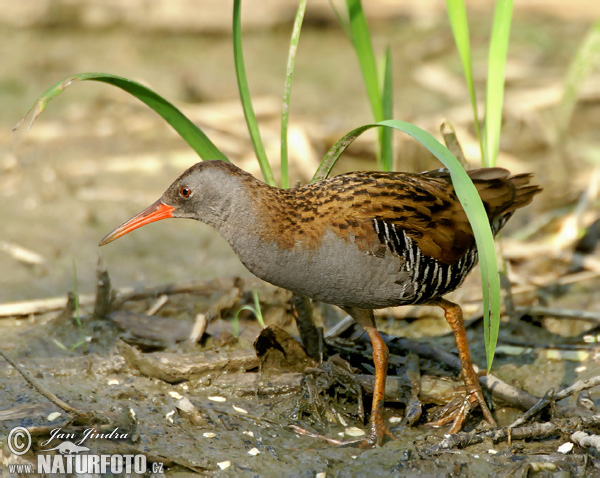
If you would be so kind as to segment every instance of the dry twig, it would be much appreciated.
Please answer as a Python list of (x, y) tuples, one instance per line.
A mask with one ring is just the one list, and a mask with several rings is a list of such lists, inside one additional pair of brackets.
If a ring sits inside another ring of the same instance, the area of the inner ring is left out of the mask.
[(595, 415), (591, 417), (577, 417), (552, 421), (544, 423), (535, 423), (529, 426), (514, 428), (498, 428), (481, 432), (476, 431), (470, 432), (462, 432), (445, 437), (441, 442), (431, 447), (426, 451), (429, 453), (435, 453), (444, 450), (449, 450), (455, 448), (464, 448), (471, 445), (481, 443), (486, 439), (490, 439), (496, 443), (506, 440), (521, 440), (533, 438), (543, 438), (555, 435), (561, 435), (580, 428), (594, 428), (600, 426), (600, 415)]
[(600, 375), (586, 380), (580, 380), (559, 392), (554, 392), (554, 389), (549, 389), (543, 397), (521, 417), (511, 424), (509, 428), (517, 427), (541, 411), (549, 405), (564, 399), (572, 395), (597, 386), (600, 385)]
[(568, 397), (574, 394), (600, 385), (600, 376), (596, 376), (586, 380), (579, 380), (570, 386), (555, 394), (554, 399), (558, 401)]
[(421, 377), (419, 361), (419, 357), (415, 354), (409, 353), (406, 362), (406, 375), (410, 383), (410, 396), (406, 405), (406, 411), (405, 415), (407, 424), (412, 425), (418, 421), (422, 413), (422, 405), (419, 396), (421, 392)]
[(165, 294), (161, 294), (158, 298), (146, 312), (146, 315), (151, 316), (155, 315), (168, 301), (168, 296)]
[(4, 351), (0, 350), (0, 355), (15, 368), (32, 387), (47, 399), (63, 410), (71, 415), (74, 415), (81, 418), (89, 418), (88, 414), (80, 411), (72, 407), (60, 399), (55, 395), (46, 387), (37, 381), (28, 371), (23, 368), (8, 354)]
[(577, 431), (570, 435), (570, 440), (582, 448), (591, 447), (595, 448), (600, 453), (600, 435), (591, 435), (582, 431)]
[(573, 319), (594, 321), (595, 322), (600, 322), (600, 312), (569, 309), (562, 309), (535, 306), (535, 307), (515, 307), (515, 313), (521, 316), (525, 315), (538, 316), (551, 316), (557, 318)]
[(105, 318), (111, 311), (111, 282), (109, 274), (105, 267), (101, 257), (99, 257), (97, 267), (97, 281), (96, 298), (93, 315), (97, 318)]
[(188, 293), (200, 295), (210, 295), (214, 293), (239, 288), (239, 278), (220, 278), (208, 280), (199, 280), (168, 284), (152, 287), (148, 287), (135, 290), (126, 290), (118, 291), (115, 298), (114, 303), (115, 308), (128, 301), (157, 297), (161, 295), (168, 295)]
[(208, 324), (208, 320), (205, 314), (197, 314), (194, 325), (188, 339), (189, 343), (198, 343), (204, 335), (206, 331)]
[[(41, 314), (64, 309), (67, 303), (67, 297), (62, 296), (51, 298), (22, 301), (0, 304), (0, 318), (27, 316), (34, 314)], [(95, 296), (90, 294), (80, 295), (78, 300), (79, 306), (92, 305), (95, 301)]]
[[(492, 393), (493, 397), (519, 409), (527, 410), (534, 406), (540, 399), (531, 395), (522, 390), (513, 387), (492, 374), (487, 375), (480, 377), (480, 381), (483, 386)], [(439, 361), (460, 370), (460, 361), (457, 356), (427, 344), (419, 344), (404, 338), (392, 338), (382, 335), (391, 349), (397, 347), (414, 352), (423, 357), (427, 357)], [(556, 409), (557, 415), (562, 417), (581, 416), (589, 416), (593, 413), (582, 407), (573, 407), (557, 404)], [(479, 371), (478, 367), (474, 365), (475, 372)]]

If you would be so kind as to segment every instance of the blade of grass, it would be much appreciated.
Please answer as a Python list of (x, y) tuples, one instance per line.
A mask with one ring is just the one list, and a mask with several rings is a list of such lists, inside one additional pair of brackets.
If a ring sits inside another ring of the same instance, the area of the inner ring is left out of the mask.
[(259, 131), (258, 124), (253, 107), (245, 69), (241, 33), (241, 0), (234, 0), (233, 11), (233, 39), (234, 61), (239, 92), (245, 118), (253, 145), (265, 182), (272, 186), (276, 186), (276, 184)]
[[(391, 51), (389, 45), (386, 50), (383, 75), (383, 93), (382, 102), (384, 110), (384, 119), (393, 119), (393, 73)], [(389, 128), (382, 128), (380, 131), (381, 166), (383, 171), (393, 171), (393, 129)]]
[(358, 57), (361, 70), (374, 117), (376, 122), (384, 120), (384, 114), (383, 105), (381, 99), (380, 85), (378, 80), (376, 63), (367, 22), (360, 0), (346, 0), (350, 22), (350, 27), (352, 35), (352, 40)]
[(253, 297), (254, 305), (244, 305), (235, 313), (233, 321), (233, 333), (234, 337), (238, 337), (239, 333), (239, 315), (242, 311), (247, 310), (253, 313), (259, 324), (262, 328), (265, 328), (265, 324), (258, 296), (258, 292), (255, 288), (253, 291)]
[(255, 288), (253, 291), (253, 296), (255, 313), (257, 320), (262, 328), (265, 328), (265, 323), (263, 317), (258, 295), (258, 292)]
[(560, 144), (566, 135), (575, 105), (583, 84), (590, 72), (600, 64), (600, 20), (597, 20), (592, 26), (582, 41), (570, 65), (564, 81), (564, 88), (562, 97), (560, 102), (556, 108), (556, 114), (558, 130), (558, 140)]
[(69, 313), (74, 315), (74, 319), (78, 329), (80, 340), (74, 343), (68, 347), (57, 339), (53, 338), (52, 340), (57, 347), (66, 352), (72, 352), (81, 346), (83, 346), (84, 353), (87, 353), (86, 341), (81, 320), (81, 315), (79, 303), (78, 281), (76, 263), (73, 258), (73, 267), (74, 279), (73, 292), (68, 294), (68, 299), (67, 306), (63, 314)]
[(504, 93), (505, 75), (505, 70), (510, 32), (513, 7), (513, 0), (498, 0), (496, 4), (489, 49), (485, 117), (483, 165), (487, 167), (495, 166), (498, 159), (502, 116), (502, 109)]
[(334, 4), (333, 0), (329, 0), (329, 3), (337, 19), (349, 41), (352, 42), (352, 33), (350, 25), (349, 20), (342, 15), (339, 10)]
[(46, 108), (48, 104), (58, 96), (68, 87), (80, 81), (98, 81), (118, 87), (129, 93), (147, 105), (166, 120), (202, 159), (216, 159), (228, 161), (227, 157), (213, 144), (207, 136), (176, 107), (158, 94), (141, 84), (129, 79), (105, 73), (84, 73), (71, 76), (58, 82), (45, 91), (36, 101), (31, 109), (18, 123), (13, 130), (17, 129), (29, 114), (31, 114), (31, 120), (28, 126), (28, 131), (36, 119)]
[[(352, 42), (358, 58), (369, 100), (373, 113), (376, 122), (382, 121), (386, 119), (384, 101), (382, 94), (382, 87), (378, 78), (378, 72), (369, 29), (362, 6), (361, 0), (346, 0)], [(378, 130), (377, 157), (381, 170), (387, 171), (391, 170), (391, 162), (388, 158), (393, 157), (393, 153), (390, 148), (391, 144), (384, 134), (384, 130)], [(385, 69), (391, 74), (391, 65)], [(387, 154), (387, 161), (383, 159), (384, 154)]]
[(283, 99), (283, 106), (281, 126), (281, 178), (282, 188), (288, 189), (289, 185), (288, 158), (288, 134), (289, 108), (291, 92), (291, 88), (294, 70), (296, 54), (306, 6), (308, 0), (301, 0), (296, 15), (291, 38), (286, 71), (286, 78)]
[(239, 316), (242, 311), (247, 310), (251, 312), (256, 316), (256, 312), (254, 307), (250, 305), (243, 305), (235, 314), (233, 320), (232, 329), (233, 327), (233, 336), (237, 338), (239, 335)]
[(481, 148), (481, 157), (484, 158), (484, 153), (477, 104), (476, 94), (473, 77), (471, 51), (469, 30), (465, 5), (464, 0), (447, 0), (447, 11), (457, 50), (459, 54), (472, 106), (476, 136)]
[(494, 241), (487, 215), (479, 194), (465, 170), (451, 152), (429, 133), (414, 125), (406, 122), (395, 120), (388, 120), (377, 123), (365, 125), (355, 129), (344, 136), (332, 147), (321, 163), (314, 177), (313, 182), (327, 177), (333, 166), (343, 152), (360, 134), (374, 127), (386, 127), (400, 130), (416, 139), (441, 161), (449, 170), (456, 193), (472, 226), (478, 250), (483, 293), (484, 311), (484, 322), (486, 353), (488, 372), (491, 368), (498, 336), (500, 317), (500, 283)]

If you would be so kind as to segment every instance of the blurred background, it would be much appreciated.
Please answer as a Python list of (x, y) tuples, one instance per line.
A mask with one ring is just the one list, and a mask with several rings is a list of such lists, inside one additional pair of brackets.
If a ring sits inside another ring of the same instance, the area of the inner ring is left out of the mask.
[[(137, 0), (39, 0), (32, 2), (0, 1), (0, 103), (0, 303), (63, 295), (77, 284), (80, 293), (94, 293), (96, 261), (101, 253), (116, 287), (147, 285), (217, 276), (249, 275), (222, 239), (211, 228), (188, 221), (164, 221), (139, 230), (100, 250), (96, 245), (104, 235), (154, 201), (180, 173), (199, 159), (159, 116), (129, 95), (105, 84), (86, 82), (68, 88), (27, 131), (28, 120), (15, 132), (10, 131), (45, 89), (69, 75), (91, 71), (111, 73), (141, 81), (183, 110), (233, 162), (260, 176), (238, 99), (231, 40), (232, 3), (221, 0), (172, 0), (168, 2)], [(600, 154), (600, 71), (592, 72), (577, 93), (579, 99), (566, 126), (561, 126), (564, 78), (582, 40), (600, 14), (600, 1), (520, 0), (515, 7), (507, 70), (504, 125), (499, 164), (515, 172), (534, 172), (545, 192), (510, 222), (506, 234), (534, 240), (537, 246), (520, 254), (539, 254), (546, 245), (555, 249), (576, 239), (578, 227), (591, 224), (597, 216), (598, 167)], [(386, 46), (391, 45), (394, 67), (395, 118), (417, 124), (440, 138), (439, 126), (446, 119), (454, 125), (470, 165), (477, 168), (479, 150), (473, 132), (471, 109), (443, 0), (401, 1), (371, 0), (364, 2), (376, 53), (382, 56)], [(290, 147), (292, 182), (306, 182), (329, 147), (346, 132), (373, 119), (356, 57), (327, 0), (310, 0), (300, 41), (291, 100)], [(244, 53), (249, 80), (268, 155), (274, 167), (279, 160), (279, 129), (286, 60), (296, 1), (265, 0), (243, 4)], [(479, 0), (467, 2), (474, 50), (474, 71), (481, 103), (485, 89), (487, 48), (494, 2)], [(438, 168), (440, 164), (413, 141), (399, 134), (396, 138), (396, 169), (410, 171)], [(373, 141), (364, 134), (341, 159), (337, 171), (376, 168)], [(538, 273), (553, 273), (547, 257), (535, 267)]]

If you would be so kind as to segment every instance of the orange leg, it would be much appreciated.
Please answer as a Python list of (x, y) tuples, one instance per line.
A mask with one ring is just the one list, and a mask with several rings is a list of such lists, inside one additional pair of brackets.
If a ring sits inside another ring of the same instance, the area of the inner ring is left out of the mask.
[(375, 377), (372, 406), (370, 419), (369, 432), (364, 441), (359, 444), (360, 448), (371, 448), (382, 444), (386, 434), (393, 439), (395, 438), (385, 425), (383, 418), (383, 411), (389, 352), (387, 346), (382, 338), (376, 328), (372, 310), (344, 308), (365, 330), (369, 336), (372, 344), (373, 354), (373, 360), (375, 368)]
[(382, 445), (385, 434), (394, 439), (393, 435), (385, 426), (382, 413), (384, 404), (385, 387), (389, 355), (387, 346), (374, 326), (364, 327), (372, 342), (373, 354), (373, 359), (375, 367), (375, 378), (373, 394), (373, 398), (370, 421), (370, 430), (365, 440), (360, 445), (361, 448), (370, 448), (376, 445)]
[(372, 448), (376, 446), (381, 446), (386, 435), (392, 439), (396, 439), (386, 426), (383, 419), (383, 411), (389, 352), (387, 346), (376, 328), (372, 310), (365, 309), (343, 308), (358, 323), (364, 328), (371, 340), (373, 352), (373, 360), (375, 368), (375, 377), (372, 406), (370, 418), (369, 432), (364, 440), (356, 440), (344, 441), (317, 434), (295, 425), (290, 425), (290, 428), (299, 434), (325, 440), (333, 445), (344, 446), (357, 444), (361, 448)]
[(495, 421), (484, 399), (478, 376), (473, 367), (466, 336), (466, 331), (463, 318), (462, 310), (459, 305), (442, 298), (440, 298), (428, 303), (431, 305), (436, 305), (440, 307), (444, 310), (446, 319), (453, 331), (455, 338), (461, 364), (461, 369), (466, 389), (466, 399), (462, 406), (452, 415), (431, 424), (435, 426), (440, 426), (454, 420), (450, 433), (454, 433), (459, 432), (472, 404), (479, 403), (485, 418), (493, 426), (497, 426)]

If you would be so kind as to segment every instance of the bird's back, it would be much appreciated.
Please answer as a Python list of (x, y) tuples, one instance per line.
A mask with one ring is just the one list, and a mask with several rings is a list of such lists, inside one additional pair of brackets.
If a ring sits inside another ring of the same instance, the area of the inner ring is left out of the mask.
[[(281, 192), (278, 201), (268, 201), (270, 205), (277, 204), (271, 211), (277, 230), (265, 231), (267, 241), (278, 243), (275, 253), (277, 268), (267, 270), (266, 280), (300, 293), (334, 304), (366, 308), (422, 303), (450, 292), (460, 285), (478, 260), (472, 228), (456, 195), (447, 171), (437, 170), (419, 174), (384, 172), (363, 172), (343, 174), (323, 181)], [(541, 188), (529, 185), (530, 175), (512, 175), (501, 167), (469, 171), (486, 209), (495, 234), (517, 209), (528, 204)]]

